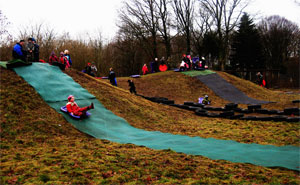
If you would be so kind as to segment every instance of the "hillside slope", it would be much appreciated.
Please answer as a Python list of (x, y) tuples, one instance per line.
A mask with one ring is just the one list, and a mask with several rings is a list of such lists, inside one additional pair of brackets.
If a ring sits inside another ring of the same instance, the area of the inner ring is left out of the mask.
[[(136, 85), (137, 93), (147, 96), (160, 96), (169, 98), (176, 101), (176, 103), (181, 104), (185, 101), (190, 101), (197, 102), (199, 97), (203, 97), (205, 93), (208, 94), (211, 100), (213, 106), (224, 106), (228, 101), (222, 99), (200, 81), (194, 77), (187, 76), (181, 73), (177, 73), (172, 71), (167, 71), (167, 72), (151, 74), (150, 75), (142, 76), (142, 78), (126, 78), (127, 77), (118, 78), (118, 83), (121, 88), (125, 89), (129, 89), (127, 81), (129, 79), (133, 79)], [(252, 98), (276, 103), (264, 104), (262, 108), (283, 110), (285, 108), (299, 106), (292, 103), (292, 100), (300, 99), (300, 92), (293, 94), (286, 94), (281, 91), (275, 91), (264, 88), (257, 85), (251, 82), (234, 76), (224, 72), (216, 72), (227, 81), (232, 84), (238, 89), (243, 92), (248, 96)], [(240, 104), (240, 107), (247, 107), (247, 105)]]
[[(1, 184), (30, 183), (40, 184), (46, 182), (53, 184), (61, 184), (67, 182), (82, 184), (93, 183), (91, 184), (132, 183), (142, 184), (151, 183), (157, 184), (180, 183), (185, 184), (200, 183), (300, 183), (297, 173), (291, 170), (266, 168), (247, 164), (232, 163), (225, 161), (215, 161), (199, 156), (192, 156), (175, 153), (171, 151), (155, 151), (147, 148), (130, 145), (121, 145), (107, 141), (95, 139), (79, 132), (70, 124), (65, 121), (62, 116), (48, 106), (30, 86), (13, 72), (0, 68), (1, 88), (1, 177)], [(254, 122), (239, 123), (218, 119), (200, 118), (189, 112), (153, 103), (130, 94), (128, 91), (113, 87), (105, 82), (93, 79), (79, 72), (72, 70), (67, 73), (98, 98), (105, 106), (116, 114), (124, 118), (131, 124), (137, 127), (149, 130), (159, 130), (167, 132), (235, 140), (242, 142), (251, 142), (281, 145), (292, 144), (297, 146), (297, 128), (296, 124), (278, 123), (274, 124), (266, 122), (263, 127), (267, 136), (251, 137), (255, 129), (262, 128)], [(244, 131), (238, 134), (230, 130), (229, 125), (234, 126), (236, 132)], [(284, 136), (284, 132), (294, 136)]]
[[(111, 86), (107, 80), (98, 80), (77, 71), (72, 70), (67, 72), (74, 80), (80, 84), (96, 97), (105, 107), (113, 112), (117, 115), (124, 118), (132, 125), (137, 128), (154, 131), (158, 131), (176, 134), (202, 137), (207, 138), (211, 137), (219, 139), (232, 140), (245, 143), (271, 144), (276, 145), (298, 145), (297, 141), (299, 137), (298, 129), (298, 125), (293, 123), (274, 122), (268, 121), (263, 124), (258, 121), (251, 121), (233, 120), (217, 118), (213, 118), (199, 117), (192, 112), (165, 105), (154, 103), (135, 95), (129, 93), (129, 91), (118, 87)], [(168, 96), (166, 93), (171, 91), (165, 91), (167, 84), (152, 86), (150, 92), (143, 93), (138, 91), (138, 93), (155, 96), (156, 93), (159, 93), (159, 87), (164, 88), (159, 95), (170, 98), (175, 97), (175, 102), (180, 102), (181, 96), (184, 100), (184, 92), (193, 92), (192, 88), (181, 90), (180, 86), (172, 90), (173, 94)], [(152, 83), (154, 80), (149, 75), (150, 79), (135, 79), (135, 81), (144, 80), (143, 84)], [(127, 82), (127, 78), (118, 79), (121, 88)], [(169, 75), (166, 73), (166, 78), (174, 79), (173, 74)], [(223, 100), (221, 100), (215, 104), (222, 105)], [(186, 82), (184, 77), (182, 81), (178, 80), (183, 84)], [(199, 88), (205, 88), (200, 83)], [(159, 76), (157, 73), (154, 77)], [(163, 72), (159, 74), (165, 75)], [(291, 133), (288, 135), (285, 133)]]

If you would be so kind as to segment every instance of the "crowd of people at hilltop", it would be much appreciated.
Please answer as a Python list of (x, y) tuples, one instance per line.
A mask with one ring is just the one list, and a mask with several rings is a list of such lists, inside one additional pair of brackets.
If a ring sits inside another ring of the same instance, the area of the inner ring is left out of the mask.
[[(25, 40), (21, 40), (14, 46), (12, 54), (14, 59), (18, 59), (22, 60), (26, 62), (45, 62), (39, 59), (39, 46), (34, 38), (28, 38), (27, 43), (25, 43)], [(191, 55), (183, 54), (179, 67), (179, 71), (197, 70), (206, 69), (207, 67), (206, 62), (204, 57), (197, 57), (191, 58)], [(72, 62), (69, 50), (65, 50), (60, 52), (58, 57), (54, 51), (52, 51), (49, 57), (48, 62), (50, 65), (54, 65), (59, 67), (63, 70), (70, 68), (72, 66)], [(144, 64), (142, 68), (142, 74), (145, 75), (151, 72), (152, 73), (166, 71), (168, 68), (164, 56), (159, 61), (157, 57), (152, 61), (150, 63), (150, 71), (148, 68), (147, 64)], [(91, 76), (96, 77), (97, 72), (98, 70), (94, 62), (88, 62), (86, 66), (83, 71), (84, 72)], [(116, 74), (112, 68), (110, 68), (108, 78), (113, 86), (117, 86)], [(136, 94), (135, 86), (133, 80), (128, 80), (129, 86), (130, 88), (130, 92)]]
[(27, 43), (25, 43), (25, 40), (20, 40), (20, 42), (16, 43), (16, 44), (13, 48), (13, 50), (12, 55), (14, 59), (19, 59), (23, 61), (33, 62), (38, 61), (39, 61), (39, 46), (34, 38), (28, 38)]
[[(20, 42), (16, 43), (13, 49), (12, 55), (14, 59), (19, 59), (26, 62), (45, 62), (39, 58), (39, 46), (34, 38), (28, 38), (27, 43), (25, 43), (25, 40), (20, 40)], [(199, 57), (194, 57), (192, 60), (191, 55), (182, 54), (183, 56), (179, 66), (179, 71), (205, 69), (207, 68), (204, 56), (199, 59)], [(70, 68), (72, 65), (72, 61), (69, 50), (65, 50), (60, 52), (58, 57), (54, 51), (52, 51), (47, 62), (51, 65), (55, 65), (59, 67), (63, 70)], [(154, 73), (169, 70), (164, 57), (163, 56), (159, 61), (157, 57), (152, 61), (150, 63), (150, 71), (146, 63), (142, 67), (142, 74), (145, 75), (149, 73)], [(98, 71), (96, 66), (94, 62), (88, 62), (83, 72), (95, 77)], [(109, 74), (111, 76), (116, 73), (110, 70)]]
[(197, 57), (191, 58), (191, 56), (189, 55), (183, 54), (181, 62), (179, 66), (179, 71), (183, 71), (196, 70), (204, 70), (208, 68), (208, 65), (207, 67), (206, 62), (205, 57), (200, 57), (202, 58)]
[[(179, 69), (179, 71), (198, 70), (204, 70), (208, 68), (205, 58), (206, 57), (200, 57), (202, 58), (197, 57), (193, 57), (193, 58), (189, 55), (183, 54), (181, 61), (178, 67)], [(167, 65), (164, 57), (162, 57), (159, 61), (157, 57), (152, 61), (150, 63), (150, 71), (148, 68), (147, 64), (144, 64), (142, 68), (142, 74), (145, 75), (149, 73), (153, 73), (165, 71), (169, 68), (168, 67)]]
[[(39, 46), (34, 38), (28, 38), (27, 43), (25, 43), (25, 40), (21, 40), (17, 43), (15, 44), (13, 48), (12, 55), (13, 59), (15, 60), (19, 59), (25, 62), (44, 62), (46, 61), (40, 59), (39, 56)], [(71, 67), (72, 66), (72, 62), (70, 54), (68, 50), (66, 50), (63, 52), (61, 51), (59, 56), (58, 58), (53, 50), (51, 54), (50, 54), (48, 62), (50, 65), (54, 65), (58, 66), (63, 70)]]

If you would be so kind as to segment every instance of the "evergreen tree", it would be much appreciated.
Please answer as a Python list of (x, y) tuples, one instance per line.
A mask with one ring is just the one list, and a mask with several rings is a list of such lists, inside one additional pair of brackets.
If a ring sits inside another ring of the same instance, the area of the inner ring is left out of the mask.
[(250, 19), (248, 14), (244, 12), (244, 14), (241, 18), (237, 33), (236, 31), (233, 38), (232, 53), (232, 61), (231, 63), (232, 69), (237, 70), (243, 70), (256, 69), (260, 69), (265, 67), (265, 62), (262, 53), (262, 45), (259, 33), (252, 19)]

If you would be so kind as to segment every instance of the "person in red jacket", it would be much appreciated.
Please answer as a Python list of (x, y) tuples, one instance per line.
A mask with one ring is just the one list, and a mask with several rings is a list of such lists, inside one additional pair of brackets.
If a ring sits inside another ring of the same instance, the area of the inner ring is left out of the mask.
[(65, 57), (63, 52), (60, 52), (60, 57), (58, 58), (58, 62), (64, 65), (67, 70), (70, 66), (69, 62), (66, 56)]
[(80, 116), (84, 115), (86, 112), (87, 111), (91, 109), (94, 109), (94, 106), (92, 102), (90, 106), (85, 106), (87, 107), (80, 108), (75, 101), (75, 97), (72, 95), (71, 94), (68, 98), (68, 103), (66, 105), (67, 111), (73, 115)]
[(146, 75), (148, 72), (148, 68), (146, 64), (144, 64), (143, 68), (142, 66), (143, 75)]
[(49, 64), (51, 64), (51, 66), (53, 62), (58, 62), (58, 58), (55, 53), (53, 50), (49, 58)]

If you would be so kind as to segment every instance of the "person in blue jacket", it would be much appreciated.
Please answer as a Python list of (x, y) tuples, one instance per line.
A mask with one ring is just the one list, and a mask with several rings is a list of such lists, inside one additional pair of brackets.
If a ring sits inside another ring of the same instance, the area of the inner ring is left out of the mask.
[(113, 68), (110, 68), (109, 76), (110, 82), (112, 85), (117, 86), (116, 76), (114, 70), (113, 72)]
[(16, 43), (16, 44), (13, 48), (13, 50), (12, 55), (13, 59), (19, 59), (25, 61), (26, 61), (26, 51), (23, 50), (23, 46), (25, 43), (25, 41), (24, 40), (20, 40), (20, 42)]
[(65, 50), (64, 52), (64, 56), (68, 59), (70, 67), (72, 66), (72, 62), (71, 57), (69, 53), (69, 50)]

